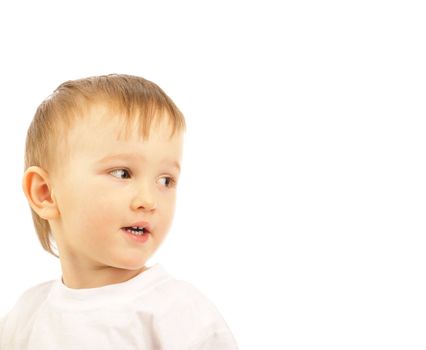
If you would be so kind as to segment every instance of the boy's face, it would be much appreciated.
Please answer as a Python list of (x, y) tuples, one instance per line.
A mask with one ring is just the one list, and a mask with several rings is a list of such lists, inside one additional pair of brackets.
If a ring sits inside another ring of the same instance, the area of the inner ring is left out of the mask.
[[(138, 127), (133, 128), (131, 138), (118, 140), (118, 134), (122, 130), (121, 117), (114, 118), (105, 109), (95, 108), (90, 114), (72, 128), (68, 135), (70, 158), (59, 171), (52, 183), (52, 191), (60, 213), (57, 219), (50, 221), (59, 250), (62, 265), (66, 263), (83, 268), (98, 270), (105, 267), (110, 267), (128, 270), (144, 269), (145, 262), (156, 250), (162, 242), (171, 225), (175, 208), (176, 188), (170, 177), (178, 181), (179, 169), (173, 164), (182, 162), (183, 134), (178, 132), (169, 140), (170, 128), (167, 119), (160, 124), (153, 125), (148, 142), (138, 138)], [(143, 243), (133, 238), (122, 229), (142, 221), (148, 221), (152, 228), (147, 241)], [(103, 159), (118, 154), (126, 154), (115, 158)]]

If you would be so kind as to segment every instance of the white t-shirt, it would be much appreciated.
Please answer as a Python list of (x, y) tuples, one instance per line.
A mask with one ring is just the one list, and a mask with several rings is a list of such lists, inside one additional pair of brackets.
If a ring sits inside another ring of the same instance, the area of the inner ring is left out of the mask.
[(126, 282), (96, 288), (82, 289), (71, 289), (64, 285), (60, 279), (40, 284), (26, 291), (19, 299), (14, 307), (0, 324), (0, 350), (21, 350), (25, 349), (38, 350), (110, 350), (126, 350), (130, 349), (157, 350), (234, 350), (238, 348), (233, 335), (216, 307), (197, 289), (187, 282), (174, 279), (160, 264), (156, 264)]

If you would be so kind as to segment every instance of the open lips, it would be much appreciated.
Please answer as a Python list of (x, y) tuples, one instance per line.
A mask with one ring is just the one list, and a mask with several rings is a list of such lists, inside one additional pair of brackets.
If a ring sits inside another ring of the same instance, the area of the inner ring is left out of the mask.
[(149, 223), (147, 222), (137, 222), (130, 226), (124, 227), (122, 229), (130, 233), (142, 235), (141, 234), (147, 233), (151, 233), (151, 227)]

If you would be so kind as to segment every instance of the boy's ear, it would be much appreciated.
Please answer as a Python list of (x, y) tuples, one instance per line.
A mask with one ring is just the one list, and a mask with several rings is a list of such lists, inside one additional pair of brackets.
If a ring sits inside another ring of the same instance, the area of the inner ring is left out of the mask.
[(49, 183), (49, 178), (47, 172), (38, 166), (32, 166), (27, 168), (23, 176), (22, 187), (25, 195), (32, 209), (42, 218), (46, 220), (54, 219), (58, 217), (59, 213), (53, 194), (53, 192)]

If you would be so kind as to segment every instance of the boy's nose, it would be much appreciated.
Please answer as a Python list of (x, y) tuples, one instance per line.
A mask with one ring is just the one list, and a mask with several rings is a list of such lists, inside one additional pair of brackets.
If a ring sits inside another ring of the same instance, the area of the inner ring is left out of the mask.
[(131, 205), (132, 210), (138, 210), (142, 209), (147, 210), (151, 210), (156, 208), (156, 202), (154, 198), (154, 196), (151, 191), (147, 190), (145, 186), (144, 190), (140, 189), (137, 194), (132, 200)]
[(152, 210), (156, 208), (155, 200), (149, 199), (147, 197), (143, 198), (138, 197), (133, 200), (131, 206), (132, 210), (138, 210), (142, 209), (147, 210)]

